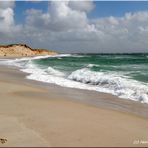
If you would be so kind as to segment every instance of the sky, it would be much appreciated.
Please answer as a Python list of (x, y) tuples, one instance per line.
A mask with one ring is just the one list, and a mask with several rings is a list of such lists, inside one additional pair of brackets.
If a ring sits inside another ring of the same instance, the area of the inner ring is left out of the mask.
[(55, 50), (62, 53), (119, 53), (148, 52), (148, 1), (80, 1), (70, 1), (65, 1), (0, 1), (0, 44), (24, 43), (34, 48), (46, 48), (50, 50)]

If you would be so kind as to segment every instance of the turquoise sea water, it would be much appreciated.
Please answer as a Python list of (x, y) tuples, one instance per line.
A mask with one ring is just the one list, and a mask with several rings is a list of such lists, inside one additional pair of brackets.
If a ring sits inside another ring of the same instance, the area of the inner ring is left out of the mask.
[(29, 73), (27, 78), (48, 83), (50, 83), (66, 87), (67, 87), (92, 90), (100, 92), (104, 92), (113, 94), (123, 98), (139, 101), (143, 103), (148, 103), (148, 54), (60, 54), (62, 55), (50, 56), (42, 56), (31, 58), (25, 58), (12, 60), (8, 60), (2, 61), (10, 65), (14, 65), (20, 67), (20, 70)]
[(67, 56), (59, 57), (55, 57), (51, 58), (51, 57), (43, 59), (37, 59), (32, 62), (40, 67), (48, 68), (50, 66), (53, 68), (62, 72), (70, 74), (72, 72), (78, 69), (85, 68), (89, 68), (89, 70), (96, 72), (110, 72), (121, 73), (126, 76), (129, 76), (129, 78), (144, 82), (148, 82), (148, 54), (122, 54), (118, 55), (114, 54), (107, 55), (93, 54), (77, 54), (79, 55)]

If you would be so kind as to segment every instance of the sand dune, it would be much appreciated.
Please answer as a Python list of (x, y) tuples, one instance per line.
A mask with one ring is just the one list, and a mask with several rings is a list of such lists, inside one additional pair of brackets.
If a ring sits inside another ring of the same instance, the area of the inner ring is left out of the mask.
[(27, 45), (25, 44), (12, 44), (10, 45), (0, 45), (0, 56), (16, 57), (19, 56), (28, 56), (43, 55), (52, 55), (57, 54), (56, 52), (47, 50), (45, 49), (33, 49)]

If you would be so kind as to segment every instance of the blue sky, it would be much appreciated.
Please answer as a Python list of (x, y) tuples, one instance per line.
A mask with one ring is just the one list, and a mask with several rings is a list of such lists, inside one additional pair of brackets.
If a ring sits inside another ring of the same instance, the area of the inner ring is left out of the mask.
[[(143, 11), (148, 10), (148, 1), (141, 1), (143, 2), (137, 1), (94, 1), (95, 6), (93, 10), (92, 11), (88, 13), (88, 17), (91, 18), (105, 17), (112, 16), (119, 17), (124, 16), (124, 14), (128, 12), (132, 12)], [(48, 8), (48, 2), (46, 1), (38, 2), (20, 1), (16, 1), (15, 6), (15, 10), (14, 8), (15, 13), (15, 17), (17, 22), (24, 22), (25, 12), (28, 9), (39, 9), (43, 11), (43, 12), (47, 12)]]
[(142, 1), (144, 2), (136, 1), (96, 1), (95, 4), (95, 9), (91, 12), (89, 16), (91, 17), (95, 17), (95, 18), (99, 17), (114, 16), (122, 16), (126, 13), (128, 12), (132, 12), (148, 10), (148, 1)]
[(24, 22), (25, 12), (26, 10), (31, 9), (39, 9), (45, 12), (47, 11), (48, 7), (48, 2), (46, 1), (40, 2), (36, 2), (22, 1), (16, 1), (15, 3), (15, 7), (14, 9), (16, 21), (21, 23)]

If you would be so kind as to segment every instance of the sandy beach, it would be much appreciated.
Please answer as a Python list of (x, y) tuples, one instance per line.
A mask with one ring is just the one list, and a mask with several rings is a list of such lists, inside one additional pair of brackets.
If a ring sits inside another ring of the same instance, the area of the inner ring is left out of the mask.
[(66, 88), (25, 79), (26, 74), (23, 73), (16, 69), (12, 69), (8, 67), (0, 66), (0, 139), (6, 139), (5, 143), (0, 142), (0, 146), (4, 147), (23, 146), (52, 146), (50, 147), (64, 146), (68, 147), (75, 146), (125, 146), (148, 146), (148, 105), (124, 99), (120, 99), (117, 97), (107, 94), (82, 90)]

